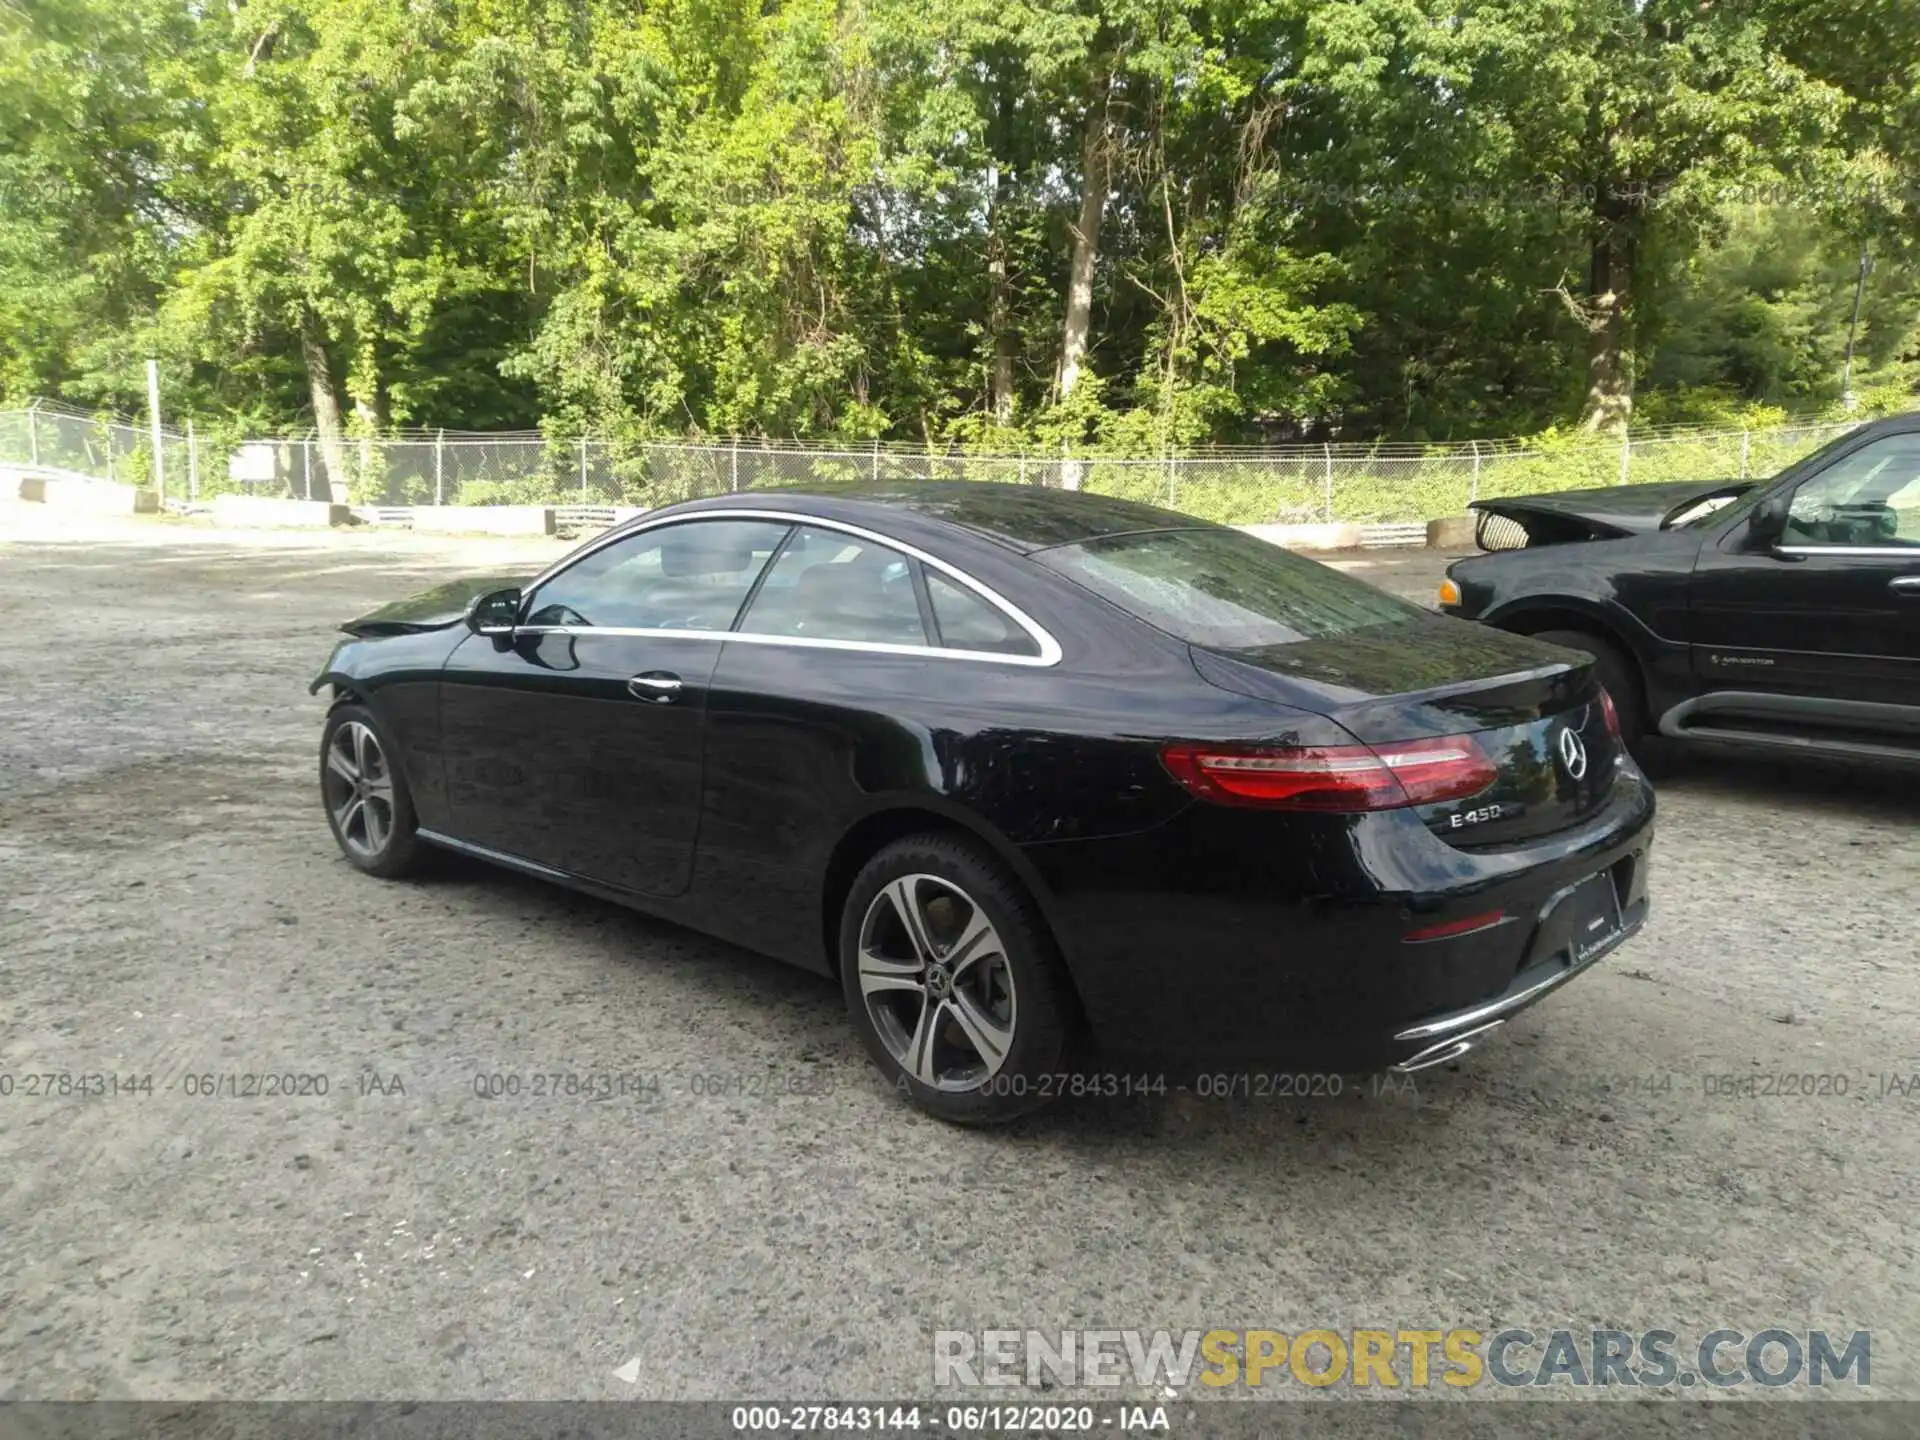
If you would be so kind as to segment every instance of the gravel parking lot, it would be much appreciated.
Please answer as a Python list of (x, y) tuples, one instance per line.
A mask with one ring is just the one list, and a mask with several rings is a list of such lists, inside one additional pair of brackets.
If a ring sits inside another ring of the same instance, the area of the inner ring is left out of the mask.
[[(1393, 1327), (1872, 1330), (1872, 1396), (1920, 1398), (1920, 959), (1920, 786), (1895, 776), (1696, 757), (1662, 775), (1653, 918), (1644, 935), (1455, 1069), (1315, 1100), (1166, 1098), (1073, 1102), (1002, 1133), (964, 1133), (916, 1115), (877, 1082), (828, 983), (612, 906), (463, 862), (422, 883), (380, 884), (339, 860), (316, 801), (314, 769), (322, 702), (305, 693), (340, 619), (463, 569), (538, 568), (557, 544), (213, 532), (176, 521), (72, 521), (0, 505), (0, 1057), (0, 1396), (15, 1398), (896, 1397), (930, 1390), (933, 1331), (996, 1328)], [(475, 1092), (545, 1073), (649, 1076), (652, 1089), (613, 1099)], [(1443, 562), (1420, 554), (1340, 562), (1423, 599)], [(253, 1073), (307, 1077), (290, 1098), (193, 1094)], [(151, 1088), (77, 1096), (38, 1075), (151, 1077)], [(1832, 1077), (1814, 1096), (1725, 1093), (1782, 1074)]]

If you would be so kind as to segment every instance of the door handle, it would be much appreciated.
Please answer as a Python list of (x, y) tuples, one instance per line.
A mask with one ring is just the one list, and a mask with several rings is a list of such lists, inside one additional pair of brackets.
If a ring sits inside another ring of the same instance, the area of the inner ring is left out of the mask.
[(668, 703), (674, 700), (684, 686), (680, 677), (669, 672), (657, 671), (634, 675), (627, 683), (628, 692), (637, 698), (661, 704)]
[(1897, 577), (1889, 582), (1889, 588), (1901, 595), (1920, 599), (1920, 575)]

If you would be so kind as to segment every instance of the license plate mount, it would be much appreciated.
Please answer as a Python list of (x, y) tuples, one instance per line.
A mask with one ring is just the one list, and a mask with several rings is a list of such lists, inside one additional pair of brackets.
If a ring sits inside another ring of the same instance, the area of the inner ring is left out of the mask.
[(1536, 961), (1552, 958), (1565, 967), (1581, 967), (1614, 946), (1624, 930), (1624, 916), (1611, 869), (1592, 874), (1563, 894), (1546, 917), (1534, 953)]

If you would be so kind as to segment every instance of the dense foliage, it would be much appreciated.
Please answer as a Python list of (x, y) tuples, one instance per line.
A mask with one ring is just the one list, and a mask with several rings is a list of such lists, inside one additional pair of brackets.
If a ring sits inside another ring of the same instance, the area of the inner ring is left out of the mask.
[(1459, 438), (1627, 420), (1715, 419), (1757, 403), (1809, 409), (1836, 399), (1861, 256), (1868, 255), (1854, 384), (1909, 395), (1920, 364), (1920, 7), (1907, 0), (897, 0), (0, 0), (0, 394), (137, 410), (147, 355), (162, 359), (169, 409), (237, 429), (315, 424), (327, 440), (406, 425), (638, 434), (741, 433), (1154, 452), (1179, 444), (1290, 438)]

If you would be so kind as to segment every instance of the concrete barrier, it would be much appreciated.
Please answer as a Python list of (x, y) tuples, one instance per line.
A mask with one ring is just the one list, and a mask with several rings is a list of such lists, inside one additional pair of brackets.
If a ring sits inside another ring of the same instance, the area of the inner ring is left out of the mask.
[(501, 505), (497, 506), (422, 506), (414, 508), (412, 524), (415, 532), (517, 536), (538, 535), (551, 536), (556, 532), (555, 508), (529, 505)]
[(1271, 543), (1291, 549), (1314, 550), (1339, 550), (1360, 549), (1363, 544), (1362, 528), (1359, 524), (1336, 523), (1239, 526), (1241, 530)]
[(159, 497), (155, 491), (114, 482), (51, 478), (29, 474), (18, 480), (18, 496), (23, 501), (40, 503), (52, 508), (81, 511), (98, 514), (156, 514), (160, 509)]
[(217, 523), (245, 527), (298, 528), (327, 528), (352, 523), (349, 506), (329, 502), (232, 494), (222, 494), (213, 498), (211, 512)]
[(1426, 544), (1431, 548), (1451, 550), (1458, 549), (1473, 549), (1476, 545), (1476, 529), (1478, 517), (1472, 514), (1436, 518), (1428, 522)]

